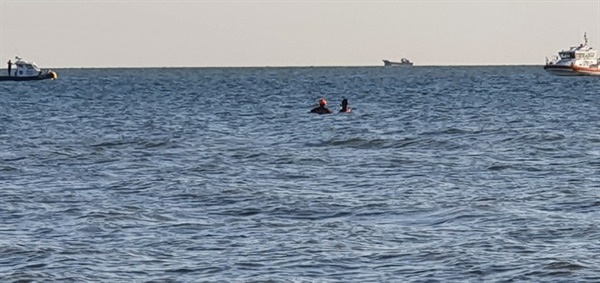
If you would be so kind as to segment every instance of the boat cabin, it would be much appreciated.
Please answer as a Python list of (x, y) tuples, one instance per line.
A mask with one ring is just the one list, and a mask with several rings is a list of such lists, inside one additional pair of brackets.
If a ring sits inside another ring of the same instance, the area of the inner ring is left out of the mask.
[(573, 65), (583, 67), (590, 67), (597, 66), (599, 60), (598, 56), (598, 52), (588, 45), (587, 37), (584, 33), (584, 43), (577, 46), (570, 47), (570, 50), (563, 50), (557, 53), (560, 55), (551, 61), (547, 61), (547, 65)]
[(13, 72), (15, 77), (32, 77), (37, 76), (41, 74), (41, 70), (34, 62), (30, 62), (23, 59), (19, 57), (15, 57), (15, 62), (13, 63), (16, 67)]

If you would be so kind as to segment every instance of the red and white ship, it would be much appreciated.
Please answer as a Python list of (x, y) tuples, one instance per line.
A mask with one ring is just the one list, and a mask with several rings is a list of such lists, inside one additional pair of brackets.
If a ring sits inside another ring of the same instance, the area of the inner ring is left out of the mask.
[(553, 75), (562, 76), (579, 76), (600, 75), (599, 60), (597, 51), (588, 46), (588, 40), (586, 34), (584, 34), (584, 42), (578, 46), (571, 47), (569, 50), (563, 50), (558, 52), (559, 56), (555, 56), (551, 61), (546, 58), (546, 64), (543, 69)]

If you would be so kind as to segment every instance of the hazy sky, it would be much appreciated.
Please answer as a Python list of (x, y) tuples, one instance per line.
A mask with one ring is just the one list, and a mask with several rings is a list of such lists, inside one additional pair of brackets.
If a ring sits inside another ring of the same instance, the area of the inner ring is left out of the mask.
[(42, 67), (168, 67), (255, 66), (371, 66), (382, 65), (381, 59), (398, 60), (403, 57), (409, 58), (417, 65), (477, 65), (542, 64), (559, 50), (582, 43), (583, 32), (587, 32), (591, 46), (600, 47), (600, 0), (530, 1), (485, 0), (471, 1), (411, 1), (393, 0), (337, 1), (329, 0), (264, 1), (146, 0), (108, 0), (96, 1), (74, 0), (0, 0), (0, 58), (5, 62), (17, 55), (36, 62)]

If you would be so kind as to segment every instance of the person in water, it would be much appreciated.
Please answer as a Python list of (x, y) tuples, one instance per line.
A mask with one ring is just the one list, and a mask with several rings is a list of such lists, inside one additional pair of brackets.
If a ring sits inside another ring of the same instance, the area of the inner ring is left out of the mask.
[(319, 101), (319, 106), (315, 108), (314, 108), (310, 111), (311, 113), (324, 114), (330, 114), (333, 112), (328, 108), (326, 107), (327, 103), (327, 102), (324, 98)]
[(9, 59), (8, 63), (7, 61), (8, 67), (7, 72), (8, 70), (8, 76), (11, 76), (12, 63), (10, 59)]
[(348, 100), (344, 98), (341, 103), (341, 107), (342, 107), (339, 112), (351, 113), (349, 112), (351, 112), (351, 108), (349, 106)]

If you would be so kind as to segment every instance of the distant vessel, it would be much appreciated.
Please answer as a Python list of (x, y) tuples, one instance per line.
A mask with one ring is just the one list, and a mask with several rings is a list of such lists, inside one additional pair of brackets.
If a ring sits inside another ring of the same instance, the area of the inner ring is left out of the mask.
[(36, 80), (53, 79), (57, 79), (58, 77), (57, 73), (53, 71), (49, 70), (42, 70), (33, 62), (29, 62), (17, 56), (15, 58), (15, 62), (8, 61), (17, 67), (15, 68), (11, 68), (10, 74), (7, 76), (0, 76), (0, 81), (29, 81)]
[(586, 35), (584, 32), (584, 42), (578, 46), (570, 47), (568, 51), (563, 50), (558, 52), (559, 56), (555, 56), (551, 61), (546, 58), (546, 64), (543, 69), (553, 75), (562, 76), (581, 76), (600, 75), (600, 69), (598, 68), (599, 60), (597, 51), (588, 46), (588, 40)]
[(413, 62), (412, 62), (405, 58), (402, 58), (400, 62), (394, 62), (387, 60), (383, 60), (384, 64), (384, 66), (413, 66)]

